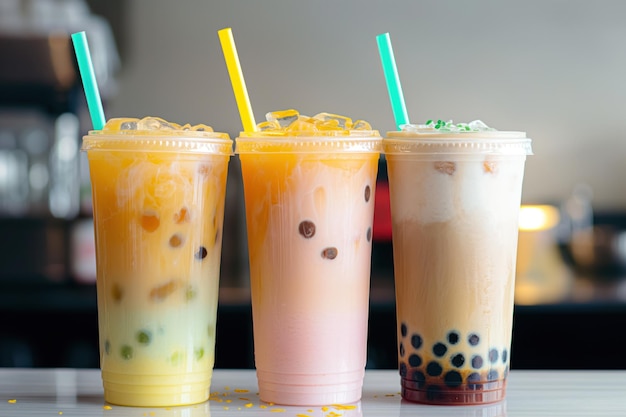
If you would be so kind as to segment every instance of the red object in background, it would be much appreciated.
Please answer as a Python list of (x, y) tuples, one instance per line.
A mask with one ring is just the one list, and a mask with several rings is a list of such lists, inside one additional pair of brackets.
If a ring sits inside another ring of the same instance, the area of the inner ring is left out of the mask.
[(373, 227), (373, 240), (381, 242), (390, 242), (392, 235), (392, 227), (390, 207), (389, 187), (387, 181), (377, 181), (375, 195), (375, 203)]

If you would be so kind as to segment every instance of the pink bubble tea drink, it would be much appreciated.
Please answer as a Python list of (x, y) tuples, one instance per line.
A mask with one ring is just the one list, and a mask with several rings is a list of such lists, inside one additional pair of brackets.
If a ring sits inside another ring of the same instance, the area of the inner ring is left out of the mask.
[(432, 404), (477, 404), (495, 402), (504, 398), (510, 355), (519, 212), (525, 159), (531, 152), (531, 140), (522, 132), (502, 132), (489, 128), (480, 121), (457, 125), (440, 121), (406, 126), (403, 131), (389, 132), (383, 146), (387, 163), (391, 203), (393, 251), (397, 309), (399, 364), (403, 399)]
[(382, 137), (365, 122), (325, 113), (310, 117), (300, 115), (294, 110), (267, 113), (267, 121), (259, 124), (259, 131), (241, 134), (236, 140), (236, 152), (241, 158), (248, 237), (254, 331), (255, 363), (261, 400), (283, 405), (318, 405), (352, 402), (360, 400), (365, 369), (374, 195)]
[(209, 396), (214, 357), (216, 316), (227, 168), (232, 151), (232, 142), (227, 134), (213, 132), (209, 125), (181, 126), (156, 118), (137, 119), (111, 119), (102, 130), (89, 132), (82, 142), (88, 157), (92, 187), (96, 245), (100, 357), (105, 401), (124, 406), (172, 406), (204, 402)]

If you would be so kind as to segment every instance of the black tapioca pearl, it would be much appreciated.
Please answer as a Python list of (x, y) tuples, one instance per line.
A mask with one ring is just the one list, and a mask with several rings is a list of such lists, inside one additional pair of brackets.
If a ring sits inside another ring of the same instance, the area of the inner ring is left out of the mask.
[(410, 355), (408, 360), (410, 365), (413, 367), (419, 367), (422, 363), (422, 359), (419, 355), (413, 354), (411, 355)]
[(408, 373), (407, 365), (403, 362), (399, 364), (399, 373), (401, 377), (406, 377)]
[(487, 376), (487, 380), (490, 381), (494, 381), (499, 379), (499, 374), (497, 370), (490, 370)]
[(337, 248), (333, 247), (329, 247), (324, 249), (321, 253), (322, 258), (332, 260), (336, 258), (338, 254), (338, 252)]
[(444, 356), (447, 351), (447, 348), (445, 344), (438, 342), (433, 346), (433, 354), (438, 357), (440, 357)]
[(298, 229), (300, 234), (306, 239), (312, 238), (315, 234), (316, 230), (316, 226), (315, 225), (312, 221), (306, 220), (301, 222), (300, 223)]
[(438, 362), (434, 361), (432, 361), (428, 363), (426, 370), (429, 376), (440, 376), (443, 370), (441, 366)]
[(424, 383), (425, 385), (426, 378), (423, 372), (419, 371), (416, 371), (412, 373), (411, 377), (412, 381), (416, 382), (418, 386), (419, 387), (423, 387)]
[(480, 337), (477, 334), (473, 333), (468, 336), (468, 343), (473, 346), (474, 346), (478, 345), (480, 341)]
[(476, 390), (482, 388), (482, 384), (480, 384), (481, 378), (479, 373), (474, 372), (469, 375), (468, 374), (467, 381), (469, 389)]
[(452, 387), (457, 387), (461, 385), (463, 381), (463, 379), (460, 373), (456, 371), (448, 371), (444, 376), (444, 381), (447, 386)]
[(471, 360), (471, 362), (472, 368), (477, 369), (481, 369), (483, 365), (483, 358), (479, 355), (474, 355)]
[(455, 354), (451, 359), (451, 364), (456, 367), (458, 368), (462, 367), (465, 361), (464, 355), (462, 354)]
[(400, 343), (399, 346), (399, 353), (401, 357), (404, 357), (405, 353), (405, 348), (403, 343)]
[(502, 354), (502, 363), (506, 363), (508, 359), (508, 353), (507, 349), (503, 349)]
[(172, 248), (176, 248), (180, 247), (183, 243), (184, 241), (184, 237), (180, 234), (176, 233), (171, 236), (169, 240), (169, 244)]
[(413, 348), (418, 349), (422, 346), (423, 342), (421, 335), (415, 334), (411, 336), (411, 346), (412, 344)]
[(447, 338), (449, 343), (453, 345), (458, 343), (458, 342), (460, 338), (459, 334), (455, 331), (452, 331), (448, 333)]
[(160, 225), (160, 221), (159, 216), (155, 211), (150, 210), (145, 212), (141, 215), (140, 222), (141, 227), (147, 232), (153, 232), (158, 229)]
[(207, 250), (204, 246), (200, 246), (196, 252), (195, 251), (194, 257), (199, 260), (205, 259), (208, 254), (208, 252)]
[(136, 333), (136, 339), (139, 344), (144, 345), (148, 345), (151, 343), (152, 339), (152, 335), (150, 331), (148, 330), (141, 330)]
[(491, 349), (489, 352), (489, 360), (492, 364), (493, 363), (497, 362), (499, 355), (499, 353), (497, 349)]
[(371, 188), (368, 184), (365, 188), (364, 194), (365, 202), (369, 202), (371, 195)]
[(109, 340), (106, 340), (104, 346), (104, 350), (107, 355), (110, 354), (111, 346), (111, 344)]
[(402, 337), (406, 337), (408, 332), (407, 325), (404, 323), (402, 323), (400, 328), (401, 334)]
[(370, 227), (368, 227), (366, 234), (367, 241), (370, 242), (371, 242), (372, 236), (372, 228)]
[(120, 353), (121, 357), (125, 360), (129, 360), (132, 359), (133, 355), (133, 350), (132, 346), (127, 345), (123, 345), (120, 349)]
[(431, 401), (436, 400), (438, 396), (439, 396), (441, 391), (441, 387), (437, 385), (431, 385), (427, 387), (426, 392), (427, 399)]

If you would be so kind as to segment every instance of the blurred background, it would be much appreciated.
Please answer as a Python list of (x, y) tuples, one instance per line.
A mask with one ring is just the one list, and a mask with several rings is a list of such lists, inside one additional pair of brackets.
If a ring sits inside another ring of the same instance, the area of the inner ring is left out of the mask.
[[(623, 114), (626, 107), (626, 24), (626, 3), (619, 0), (591, 1), (530, 0), (512, 3), (483, 0), (304, 1), (105, 0), (1, 0), (0, 5), (0, 316), (0, 366), (47, 367), (98, 367), (95, 297), (95, 259), (87, 163), (79, 150), (81, 138), (91, 127), (69, 35), (82, 29), (87, 33), (107, 118), (157, 116), (179, 123), (205, 123), (235, 138), (242, 127), (216, 32), (223, 27), (232, 28), (255, 116), (260, 122), (268, 111), (292, 108), (309, 115), (324, 111), (364, 119), (383, 133), (395, 128), (375, 40), (377, 34), (390, 32), (410, 119), (414, 124), (429, 119), (464, 121), (479, 119), (500, 130), (524, 130), (533, 140), (534, 155), (527, 160), (520, 231), (512, 368), (626, 368), (626, 359), (616, 345), (617, 330), (626, 320), (626, 133)], [(218, 323), (217, 367), (253, 368), (245, 225), (238, 159), (232, 158), (229, 174)], [(382, 158), (376, 197), (368, 368), (394, 368), (396, 364), (392, 258), (384, 157)]]

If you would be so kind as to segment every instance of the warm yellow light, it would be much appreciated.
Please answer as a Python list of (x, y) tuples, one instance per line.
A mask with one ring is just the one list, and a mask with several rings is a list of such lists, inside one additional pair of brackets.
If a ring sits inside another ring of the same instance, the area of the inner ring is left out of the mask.
[(559, 214), (556, 207), (547, 205), (522, 205), (520, 209), (519, 224), (519, 229), (525, 231), (547, 230), (555, 226), (559, 221)]

